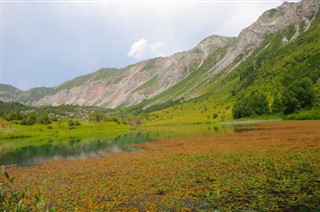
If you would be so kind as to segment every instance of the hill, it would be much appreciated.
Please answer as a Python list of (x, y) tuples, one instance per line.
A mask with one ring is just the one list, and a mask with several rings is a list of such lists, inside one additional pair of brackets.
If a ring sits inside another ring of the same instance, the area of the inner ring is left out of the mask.
[[(84, 106), (97, 106), (107, 108), (125, 108), (133, 113), (154, 112), (149, 118), (157, 121), (166, 120), (197, 121), (210, 120), (215, 117), (220, 117), (220, 119), (230, 118), (232, 108), (237, 99), (242, 98), (253, 92), (258, 92), (266, 95), (269, 106), (272, 105), (276, 96), (281, 96), (292, 81), (306, 77), (311, 79), (315, 90), (319, 90), (319, 82), (320, 72), (319, 68), (320, 51), (319, 12), (320, 2), (316, 0), (304, 0), (298, 3), (284, 3), (280, 7), (264, 12), (255, 23), (241, 31), (237, 38), (231, 38), (214, 35), (208, 37), (202, 41), (194, 48), (185, 52), (180, 52), (168, 57), (160, 57), (138, 63), (121, 69), (107, 68), (100, 69), (96, 72), (75, 78), (53, 88), (35, 88), (24, 92), (7, 85), (1, 86), (0, 101), (16, 101), (31, 105), (57, 105), (68, 104)], [(319, 93), (316, 102), (319, 102)], [(315, 103), (315, 108), (319, 104)]]

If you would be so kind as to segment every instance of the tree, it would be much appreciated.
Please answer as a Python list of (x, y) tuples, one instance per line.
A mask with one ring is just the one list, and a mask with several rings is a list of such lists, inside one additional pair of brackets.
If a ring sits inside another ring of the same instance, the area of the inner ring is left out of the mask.
[(267, 114), (269, 113), (269, 108), (267, 98), (265, 94), (262, 94), (258, 92), (252, 92), (250, 95), (243, 98), (238, 99), (235, 104), (232, 111), (233, 113), (233, 117), (237, 119), (237, 118), (248, 117)]
[(68, 121), (68, 127), (69, 129), (73, 129), (75, 124), (73, 120), (71, 119), (69, 120)]
[(49, 118), (48, 113), (44, 113), (40, 115), (38, 116), (40, 116), (40, 120), (39, 120), (41, 124), (45, 124), (46, 125), (51, 124), (51, 122)]
[(36, 123), (37, 117), (35, 113), (31, 113), (27, 115), (26, 120), (26, 125), (32, 125)]
[(238, 99), (235, 104), (232, 111), (233, 113), (233, 117), (237, 119), (239, 118), (252, 116), (254, 113), (251, 107), (250, 106), (248, 101), (245, 101), (248, 99)]
[(279, 113), (283, 112), (284, 109), (283, 106), (282, 98), (278, 95), (274, 97), (274, 99), (271, 110), (272, 110), (272, 113)]
[(285, 114), (289, 114), (304, 108), (311, 108), (315, 100), (315, 91), (313, 90), (311, 78), (306, 77), (299, 80), (297, 80), (292, 83), (288, 86), (288, 89), (284, 92), (282, 102), (283, 100), (284, 112)]
[(105, 120), (106, 118), (106, 116), (104, 114), (96, 112), (97, 113), (92, 113), (90, 116), (90, 120), (92, 121), (96, 121), (98, 123)]
[(254, 92), (256, 93), (251, 93), (251, 97), (249, 99), (249, 106), (250, 106), (254, 113), (254, 115), (261, 115), (268, 114), (269, 112), (269, 108), (267, 98), (268, 97), (264, 94), (262, 94), (258, 92)]

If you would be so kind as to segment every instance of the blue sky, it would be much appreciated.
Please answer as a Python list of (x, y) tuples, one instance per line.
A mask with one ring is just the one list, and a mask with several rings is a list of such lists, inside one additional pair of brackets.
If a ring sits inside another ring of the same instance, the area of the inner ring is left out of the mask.
[(159, 56), (167, 56), (179, 51), (187, 50), (193, 47), (206, 37), (213, 34), (228, 36), (237, 36), (243, 28), (248, 26), (256, 20), (265, 10), (276, 7), (282, 4), (284, 0), (271, 0), (259, 1), (255, 0), (205, 1), (89, 1), (26, 1), (1, 0), (1, 82), (26, 90), (35, 87), (44, 86), (49, 87), (56, 86), (69, 79), (92, 72), (104, 67), (115, 67), (120, 68), (139, 61)]

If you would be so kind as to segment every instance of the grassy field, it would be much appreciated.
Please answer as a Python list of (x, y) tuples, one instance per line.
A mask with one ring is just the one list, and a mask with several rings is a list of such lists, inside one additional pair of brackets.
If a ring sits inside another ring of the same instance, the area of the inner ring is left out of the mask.
[(34, 137), (45, 136), (50, 136), (69, 137), (73, 135), (77, 135), (79, 137), (83, 137), (104, 134), (113, 135), (111, 134), (116, 134), (119, 132), (123, 132), (132, 130), (133, 128), (126, 125), (120, 124), (113, 122), (105, 122), (97, 123), (93, 122), (81, 121), (80, 126), (74, 126), (71, 130), (68, 126), (68, 120), (62, 120), (58, 122), (53, 122), (52, 124), (48, 125), (37, 124), (30, 126), (15, 124), (11, 122), (7, 122), (7, 124), (0, 125), (0, 133), (1, 131), (0, 137), (1, 139), (20, 138)]
[(134, 152), (108, 153), (103, 156), (86, 160), (58, 160), (28, 167), (8, 166), (7, 169), (16, 179), (15, 189), (23, 189), (25, 185), (30, 185), (34, 194), (41, 188), (45, 197), (44, 201), (49, 208), (54, 206), (57, 211), (103, 211), (107, 210), (142, 211), (188, 211), (192, 210), (199, 211), (231, 211), (251, 210), (262, 211), (320, 211), (320, 121), (279, 121), (250, 126), (237, 127), (235, 131), (212, 135), (192, 136), (166, 139), (141, 145), (144, 149)]
[(136, 130), (135, 128), (125, 125), (112, 122), (106, 122), (98, 123), (81, 121), (79, 126), (75, 126), (71, 129), (67, 125), (68, 120), (62, 120), (58, 122), (53, 122), (52, 124), (48, 125), (37, 124), (30, 126), (15, 124), (12, 122), (7, 122), (2, 120), (0, 127), (0, 153), (3, 154), (8, 151), (12, 151), (21, 148), (31, 146), (41, 146), (46, 145), (49, 141), (50, 145), (55, 145), (57, 144), (62, 145), (69, 142), (70, 138), (75, 138), (82, 141), (86, 140), (109, 139), (113, 139), (117, 137), (128, 133)]

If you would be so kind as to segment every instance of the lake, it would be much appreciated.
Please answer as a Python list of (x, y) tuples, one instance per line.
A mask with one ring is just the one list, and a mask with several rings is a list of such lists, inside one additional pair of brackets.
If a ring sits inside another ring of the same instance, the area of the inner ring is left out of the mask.
[[(255, 123), (245, 126), (227, 126), (207, 124), (156, 126), (141, 128), (139, 132), (134, 132), (111, 139), (80, 139), (72, 138), (68, 140), (62, 139), (61, 143), (65, 145), (65, 149), (81, 149), (80, 153), (70, 154), (71, 150), (65, 156), (55, 149), (56, 158), (52, 158), (48, 161), (26, 166), (16, 165), (9, 165), (5, 168), (11, 176), (16, 178), (12, 188), (16, 191), (24, 191), (26, 186), (32, 189), (29, 198), (25, 199), (26, 204), (34, 204), (34, 197), (40, 189), (44, 198), (44, 210), (53, 208), (57, 211), (209, 211), (217, 210), (226, 211), (244, 211), (248, 210), (257, 211), (319, 211), (320, 143), (320, 121), (277, 121), (279, 122)], [(16, 151), (31, 146), (37, 146), (37, 142), (29, 140), (29, 144), (12, 146)], [(107, 141), (117, 146), (109, 149), (102, 143)], [(90, 151), (85, 151), (90, 149), (85, 143), (98, 147)], [(39, 141), (42, 146), (46, 146), (49, 141)], [(50, 145), (56, 145), (58, 141), (54, 138)], [(124, 151), (122, 152), (106, 152), (104, 151)], [(133, 141), (130, 145), (128, 140)], [(123, 145), (124, 149), (118, 147)]]
[(128, 152), (140, 149), (137, 144), (174, 137), (205, 135), (211, 135), (221, 133), (228, 133), (237, 131), (237, 127), (230, 125), (215, 125), (207, 123), (195, 123), (193, 124), (184, 124), (164, 126), (143, 127), (138, 130), (113, 138), (104, 138), (103, 134), (100, 138), (78, 138), (76, 134), (68, 139), (56, 137), (50, 138), (20, 138), (1, 140), (0, 143), (0, 164), (9, 165), (9, 164), (30, 165), (52, 160), (62, 159), (69, 160), (84, 160), (89, 158), (102, 156), (107, 152)]

